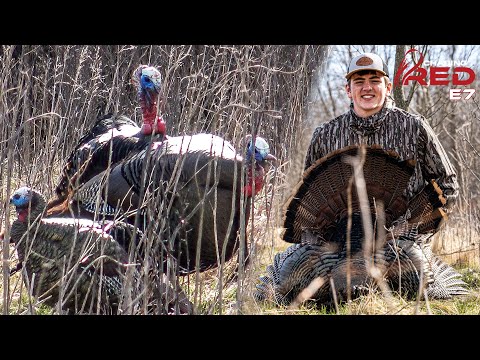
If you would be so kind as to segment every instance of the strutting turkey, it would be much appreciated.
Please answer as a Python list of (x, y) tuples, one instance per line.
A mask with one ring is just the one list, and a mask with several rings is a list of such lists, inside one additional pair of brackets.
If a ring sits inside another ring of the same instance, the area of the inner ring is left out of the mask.
[[(266, 275), (261, 277), (254, 292), (254, 298), (258, 301), (270, 300), (277, 304), (286, 306), (300, 303), (306, 299), (312, 300), (318, 304), (331, 305), (336, 301), (344, 301), (355, 298), (383, 282), (388, 288), (408, 297), (416, 296), (424, 283), (428, 298), (442, 299), (467, 293), (459, 274), (433, 254), (429, 244), (421, 241), (419, 235), (438, 230), (447, 216), (441, 207), (446, 203), (441, 190), (433, 180), (423, 188), (421, 192), (411, 199), (407, 199), (405, 190), (415, 165), (413, 160), (400, 161), (400, 157), (393, 151), (388, 151), (376, 146), (367, 147), (350, 146), (323, 157), (305, 171), (302, 179), (285, 205), (283, 240), (294, 244), (281, 253), (275, 255), (273, 263), (266, 268)], [(361, 150), (365, 151), (363, 169), (367, 198), (362, 215), (361, 197), (351, 182), (355, 173), (352, 165), (346, 162), (347, 156), (351, 159)], [(372, 234), (370, 243), (364, 234)], [(383, 202), (383, 212), (376, 206)], [(399, 221), (407, 213), (407, 221)], [(368, 215), (372, 225), (368, 231)]]
[[(246, 160), (239, 154), (231, 143), (216, 135), (203, 133), (190, 136), (170, 137), (162, 142), (158, 142), (123, 161), (110, 170), (97, 175), (70, 196), (68, 204), (72, 211), (82, 217), (91, 217), (95, 214), (110, 217), (127, 216), (134, 225), (137, 212), (141, 221), (137, 223), (143, 231), (154, 236), (155, 246), (152, 251), (163, 256), (172, 256), (177, 260), (178, 274), (185, 275), (198, 269), (203, 271), (230, 259), (239, 246), (238, 236), (243, 213), (247, 221), (250, 212), (251, 198), (262, 189), (267, 161), (276, 159), (269, 151), (269, 146), (263, 138), (248, 139)], [(245, 246), (245, 259), (248, 254)]]
[(166, 126), (162, 117), (157, 114), (157, 105), (161, 90), (161, 74), (154, 66), (141, 65), (133, 72), (132, 83), (136, 86), (138, 99), (142, 112), (143, 125), (139, 127), (134, 121), (123, 115), (108, 114), (98, 119), (94, 125), (80, 140), (69, 156), (62, 170), (62, 175), (55, 190), (56, 196), (48, 202), (48, 214), (56, 216), (60, 215), (57, 208), (66, 198), (70, 188), (76, 188), (107, 168), (122, 160), (132, 153), (140, 150), (153, 141), (162, 141), (166, 136)]
[[(11, 275), (23, 268), (25, 282), (32, 294), (42, 302), (53, 307), (61, 301), (61, 308), (69, 313), (89, 313), (116, 314), (125, 311), (118, 304), (126, 294), (125, 290), (127, 285), (125, 281), (127, 266), (132, 268), (132, 282), (128, 284), (128, 291), (132, 291), (135, 296), (142, 292), (147, 313), (162, 314), (191, 314), (193, 310), (192, 305), (182, 290), (176, 290), (164, 275), (160, 278), (156, 275), (154, 284), (145, 284), (144, 279), (143, 268), (130, 261), (126, 249), (130, 243), (139, 243), (144, 234), (140, 230), (127, 223), (119, 221), (105, 221), (101, 223), (86, 219), (44, 217), (46, 208), (46, 201), (41, 193), (28, 187), (21, 187), (15, 191), (9, 200), (16, 208), (18, 217), (12, 225), (10, 242), (15, 244), (19, 262), (11, 271)], [(142, 313), (142, 302), (138, 301), (136, 306), (138, 313)]]

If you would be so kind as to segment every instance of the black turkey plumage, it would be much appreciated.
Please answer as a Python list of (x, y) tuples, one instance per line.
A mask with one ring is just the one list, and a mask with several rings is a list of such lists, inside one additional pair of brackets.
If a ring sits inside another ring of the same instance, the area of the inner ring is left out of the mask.
[(185, 274), (195, 270), (197, 266), (202, 271), (217, 265), (223, 260), (228, 261), (239, 246), (237, 237), (241, 224), (241, 212), (248, 219), (251, 197), (262, 189), (264, 176), (264, 168), (266, 161), (276, 159), (269, 151), (268, 143), (260, 137), (256, 137), (255, 147), (250, 140), (245, 160), (229, 142), (220, 137), (210, 134), (195, 134), (197, 135), (170, 137), (162, 142), (158, 142), (120, 163), (109, 172), (101, 173), (89, 181), (71, 196), (69, 204), (74, 213), (92, 217), (96, 211), (103, 216), (117, 216), (135, 212), (140, 208), (141, 218), (140, 228), (145, 231), (153, 231), (168, 253), (173, 254), (179, 263), (179, 274)]
[[(118, 308), (122, 287), (123, 278), (128, 258), (126, 251), (114, 238), (95, 222), (83, 219), (43, 218), (46, 207), (46, 202), (42, 194), (27, 187), (21, 187), (15, 191), (10, 200), (16, 209), (18, 217), (13, 223), (11, 229), (11, 242), (15, 244), (19, 260), (24, 272), (26, 283), (32, 294), (48, 305), (54, 306), (61, 300), (62, 308), (71, 312), (115, 313)], [(117, 236), (121, 237), (124, 242), (131, 242), (124, 228), (118, 228)], [(116, 232), (112, 225), (110, 231)]]
[[(376, 146), (364, 148), (363, 176), (369, 205), (366, 211), (370, 217), (373, 225), (371, 242), (367, 242), (359, 195), (353, 181), (354, 169), (346, 160), (347, 156), (354, 157), (362, 148), (357, 146), (351, 146), (330, 154), (319, 160), (304, 172), (303, 177), (286, 203), (285, 210), (283, 240), (296, 244), (275, 255), (273, 264), (267, 266), (267, 274), (261, 277), (253, 296), (260, 301), (269, 299), (279, 304), (289, 305), (305, 296), (321, 304), (330, 304), (334, 301), (333, 288), (338, 301), (342, 301), (359, 296), (367, 289), (378, 285), (379, 279), (405, 296), (416, 296), (422, 283), (426, 286), (427, 295), (432, 298), (446, 298), (467, 293), (458, 273), (451, 267), (444, 263), (431, 252), (430, 245), (419, 240), (421, 234), (435, 233), (447, 217), (442, 207), (445, 203), (441, 190), (433, 179), (415, 198), (407, 199), (405, 191), (415, 166), (414, 161), (401, 161), (395, 152), (384, 150)], [(370, 269), (372, 264), (380, 271), (381, 277), (374, 276)], [(383, 204), (383, 214), (379, 214), (379, 203)], [(407, 213), (408, 221), (398, 221)]]
[(139, 127), (136, 122), (123, 115), (108, 114), (98, 119), (94, 125), (79, 141), (76, 147), (70, 154), (62, 171), (61, 177), (55, 190), (56, 197), (50, 200), (48, 206), (48, 215), (61, 215), (57, 208), (66, 198), (70, 188), (76, 188), (110, 166), (122, 160), (132, 153), (140, 150), (148, 145), (152, 141), (162, 141), (166, 136), (166, 127), (162, 117), (157, 115), (157, 104), (161, 89), (161, 74), (155, 67), (141, 65), (133, 72), (132, 81), (138, 91), (138, 99), (142, 112), (143, 125)]

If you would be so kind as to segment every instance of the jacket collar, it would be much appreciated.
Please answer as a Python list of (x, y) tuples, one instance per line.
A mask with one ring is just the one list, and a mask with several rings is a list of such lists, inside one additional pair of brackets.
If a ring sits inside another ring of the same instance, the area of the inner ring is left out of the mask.
[(349, 118), (349, 127), (354, 131), (362, 135), (368, 135), (378, 131), (384, 122), (386, 117), (390, 112), (393, 107), (393, 102), (387, 97), (382, 108), (379, 112), (365, 118), (359, 117), (355, 112), (353, 108), (353, 103), (350, 104)]

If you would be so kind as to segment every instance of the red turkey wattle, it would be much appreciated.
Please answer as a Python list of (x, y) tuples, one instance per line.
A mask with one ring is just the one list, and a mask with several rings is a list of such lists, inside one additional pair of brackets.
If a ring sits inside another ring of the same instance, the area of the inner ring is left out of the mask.
[(27, 220), (28, 212), (28, 208), (26, 209), (17, 209), (17, 212), (18, 220), (22, 222), (26, 222)]
[(160, 94), (161, 82), (161, 76), (159, 72), (156, 68), (149, 66), (141, 65), (135, 72), (133, 81), (137, 86), (140, 106), (142, 110), (142, 118), (143, 122), (141, 131), (143, 135), (148, 136), (155, 132), (157, 134), (165, 135), (166, 131), (166, 124), (162, 117), (158, 115), (158, 111), (157, 106)]
[[(244, 188), (244, 193), (246, 197), (251, 197), (258, 194), (262, 190), (264, 183), (264, 179), (265, 171), (263, 167), (257, 164), (255, 168), (254, 177), (252, 175), (252, 168), (248, 166), (247, 174), (248, 184)], [(256, 186), (253, 188), (253, 184)]]
[[(143, 135), (149, 135), (153, 134), (154, 130), (154, 126), (155, 126), (155, 134), (160, 134), (165, 136), (166, 134), (166, 124), (162, 117), (160, 116), (156, 116), (156, 110), (153, 116), (147, 116), (150, 114), (144, 114), (143, 124), (142, 127), (142, 131)], [(154, 121), (154, 120), (156, 118), (156, 121), (154, 125)]]

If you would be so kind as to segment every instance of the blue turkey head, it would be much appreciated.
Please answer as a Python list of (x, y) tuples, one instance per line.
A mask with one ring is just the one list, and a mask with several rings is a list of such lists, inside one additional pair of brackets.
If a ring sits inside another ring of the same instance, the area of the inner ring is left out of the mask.
[(276, 158), (270, 153), (270, 149), (268, 144), (266, 140), (261, 137), (256, 136), (255, 140), (255, 144), (253, 144), (253, 138), (250, 138), (247, 148), (247, 153), (246, 155), (247, 161), (251, 161), (253, 156), (257, 162), (262, 162), (265, 160), (276, 160)]
[(23, 222), (27, 221), (29, 212), (38, 206), (40, 201), (39, 194), (29, 187), (25, 186), (19, 188), (14, 192), (10, 198), (10, 203), (14, 205), (19, 221)]
[(15, 191), (12, 195), (10, 199), (10, 203), (14, 205), (17, 208), (26, 208), (31, 200), (33, 195), (31, 188), (24, 186), (25, 187), (21, 187)]
[(140, 84), (142, 88), (148, 92), (152, 92), (159, 93), (161, 86), (161, 74), (156, 68), (151, 66), (147, 66), (142, 68), (140, 74)]
[(142, 110), (145, 105), (149, 111), (153, 111), (152, 107), (154, 106), (161, 89), (161, 74), (155, 67), (151, 66), (144, 65), (140, 65), (134, 72), (132, 78), (132, 83), (137, 89), (140, 101), (140, 103), (144, 102), (144, 105), (142, 105)]

